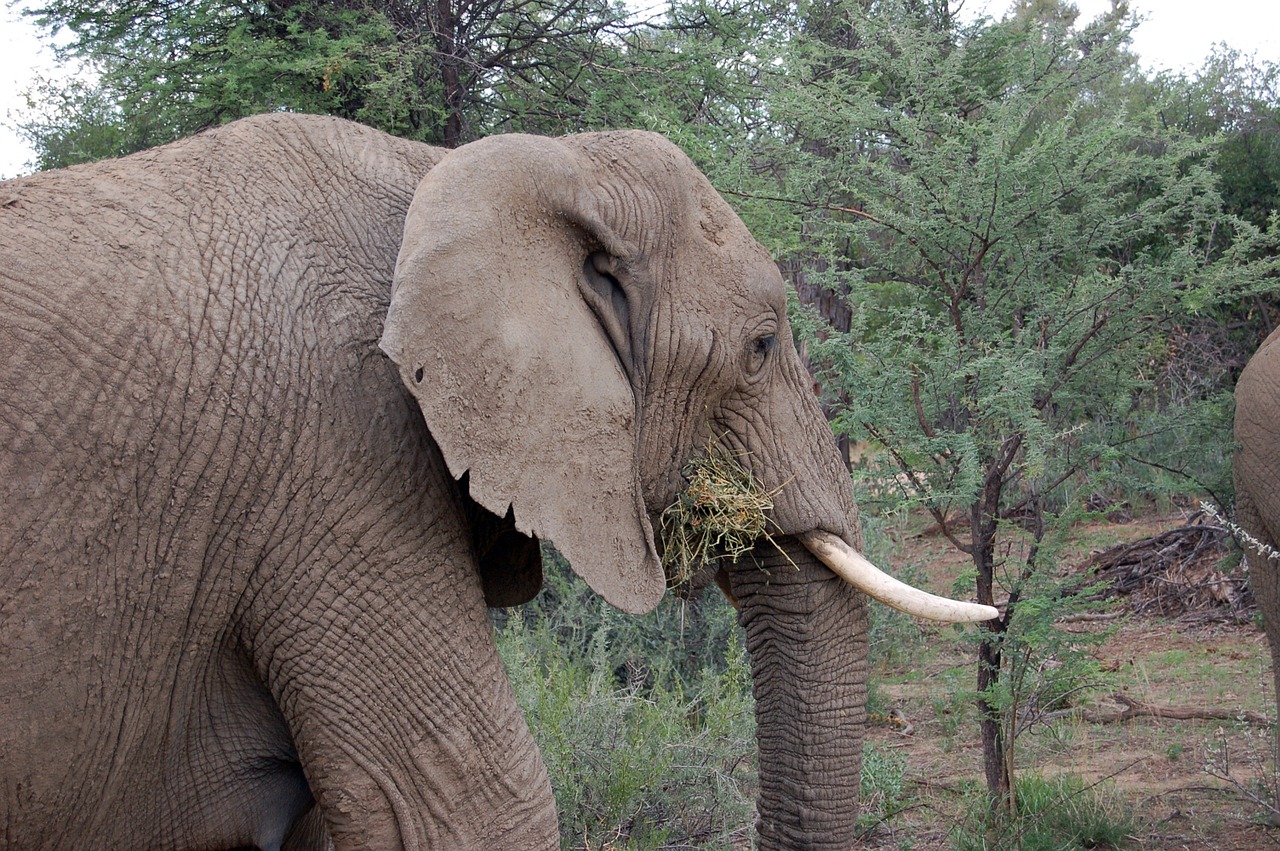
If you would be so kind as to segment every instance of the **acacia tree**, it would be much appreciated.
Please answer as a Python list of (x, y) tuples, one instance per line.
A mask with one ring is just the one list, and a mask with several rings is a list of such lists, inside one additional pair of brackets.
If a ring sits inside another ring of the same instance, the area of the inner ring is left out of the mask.
[(116, 0), (106, 3), (54, 0), (26, 10), (51, 31), (69, 30), (74, 38), (62, 51), (90, 63), (97, 81), (43, 89), (36, 96), (54, 106), (51, 112), (23, 123), (40, 152), (42, 168), (140, 149), (256, 112), (282, 110), (328, 113), (357, 120), (402, 136), (454, 147), (500, 124), (502, 84), (536, 75), (547, 100), (557, 99), (588, 68), (610, 65), (601, 55), (617, 48), (630, 28), (623, 7), (608, 0), (430, 0), (426, 2), (282, 0), (244, 4), (235, 0)]
[(1172, 131), (1152, 113), (1117, 108), (1113, 93), (1131, 67), (1122, 13), (1076, 30), (1068, 17), (982, 22), (970, 28), (878, 2), (875, 15), (855, 0), (834, 5), (851, 37), (839, 41), (804, 35), (791, 44), (787, 79), (771, 102), (773, 119), (802, 141), (777, 152), (788, 195), (804, 213), (805, 250), (825, 258), (816, 278), (848, 302), (848, 331), (806, 314), (809, 350), (831, 394), (836, 430), (879, 449), (871, 456), (891, 469), (870, 472), (901, 487), (903, 498), (927, 509), (951, 544), (971, 557), (976, 598), (1003, 610), (979, 634), (977, 686), (985, 774), (994, 806), (1013, 806), (1012, 744), (1018, 728), (1020, 693), (1066, 594), (1052, 567), (1055, 520), (1072, 515), (1142, 440), (1156, 366), (1170, 357), (1168, 334), (1188, 312), (1267, 287), (1264, 233), (1224, 212), (1213, 170), (1213, 144)]
[(638, 21), (616, 0), (432, 0), (425, 2), (278, 0), (262, 5), (220, 0), (115, 0), (109, 3), (53, 0), (28, 11), (52, 30), (68, 28), (75, 37), (65, 52), (86, 59), (97, 72), (93, 81), (44, 86), (32, 94), (29, 113), (19, 126), (37, 148), (42, 169), (132, 152), (255, 112), (284, 110), (327, 113), (353, 119), (404, 137), (450, 146), (491, 133), (517, 131), (549, 134), (618, 127), (641, 127), (667, 132), (706, 167), (762, 121), (759, 50), (783, 31), (772, 22), (786, 15), (786, 4), (769, 0), (702, 0), (671, 3), (652, 20)]
[[(1259, 227), (1266, 227), (1280, 205), (1280, 63), (1264, 61), (1219, 45), (1195, 74), (1164, 73), (1133, 85), (1127, 93), (1132, 100), (1159, 103), (1160, 120), (1173, 128), (1216, 142), (1215, 169), (1226, 209)], [(1200, 318), (1184, 337), (1179, 374), (1200, 383), (1215, 379), (1230, 388), (1246, 362), (1263, 339), (1280, 324), (1280, 305), (1256, 296), (1215, 310)]]
[(1280, 207), (1280, 63), (1262, 60), (1219, 45), (1195, 75), (1162, 74), (1147, 87), (1149, 91), (1135, 91), (1139, 95), (1158, 98), (1163, 122), (1200, 136), (1220, 136), (1220, 150), (1216, 169), (1220, 176), (1224, 201), (1227, 208), (1258, 226), (1265, 226), (1270, 215)]

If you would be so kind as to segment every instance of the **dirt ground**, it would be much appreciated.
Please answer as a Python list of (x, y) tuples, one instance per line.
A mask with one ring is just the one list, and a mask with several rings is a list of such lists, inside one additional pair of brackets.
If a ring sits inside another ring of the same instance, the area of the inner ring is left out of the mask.
[[(1108, 676), (1107, 684), (1071, 712), (1034, 727), (1017, 739), (1015, 758), (1019, 774), (1072, 775), (1109, 797), (1131, 818), (1133, 827), (1123, 847), (1141, 849), (1280, 849), (1280, 828), (1272, 827), (1263, 807), (1249, 798), (1248, 792), (1262, 793), (1260, 783), (1275, 777), (1272, 757), (1274, 705), (1270, 654), (1257, 620), (1234, 624), (1197, 617), (1170, 618), (1132, 615), (1114, 619), (1063, 623), (1064, 628), (1078, 633), (1112, 631), (1092, 653)], [(923, 626), (925, 650), (915, 649), (904, 662), (879, 665), (873, 675), (879, 713), (868, 737), (877, 749), (899, 755), (905, 762), (905, 810), (889, 819), (868, 838), (872, 848), (949, 849), (951, 829), (981, 795), (983, 774), (976, 716), (970, 706), (945, 700), (939, 681), (971, 682), (975, 676), (973, 647), (955, 639), (955, 628)], [(945, 593), (966, 562), (939, 534), (903, 535), (900, 560), (923, 571), (933, 590)], [(1081, 564), (1092, 550), (1145, 536), (1185, 523), (1185, 515), (1152, 517), (1080, 530), (1083, 550), (1072, 558)], [(1146, 716), (1123, 720), (1103, 720), (1124, 710), (1123, 697), (1151, 706), (1223, 711), (1226, 718), (1178, 720)]]

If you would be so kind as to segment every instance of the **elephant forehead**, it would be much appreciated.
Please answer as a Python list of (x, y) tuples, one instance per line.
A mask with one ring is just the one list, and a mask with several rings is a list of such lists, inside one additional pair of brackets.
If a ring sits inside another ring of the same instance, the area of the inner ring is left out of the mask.
[[(676, 263), (676, 280), (670, 296), (676, 305), (683, 303), (708, 316), (710, 323), (722, 333), (736, 334), (748, 330), (766, 316), (780, 321), (785, 318), (786, 290), (780, 273), (774, 261), (760, 245), (749, 238), (734, 241), (730, 246), (692, 253)], [(745, 323), (745, 327), (732, 327), (739, 323)]]

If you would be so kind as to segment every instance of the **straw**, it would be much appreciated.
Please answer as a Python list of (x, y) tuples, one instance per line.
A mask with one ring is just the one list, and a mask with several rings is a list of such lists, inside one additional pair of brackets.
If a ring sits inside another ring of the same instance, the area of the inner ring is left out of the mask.
[(746, 453), (731, 451), (714, 437), (703, 454), (696, 456), (682, 471), (688, 485), (662, 514), (660, 532), (663, 543), (663, 564), (672, 586), (683, 584), (706, 563), (716, 558), (728, 556), (735, 563), (762, 538), (774, 543), (768, 531), (768, 513), (773, 507), (773, 492), (765, 491), (740, 460)]

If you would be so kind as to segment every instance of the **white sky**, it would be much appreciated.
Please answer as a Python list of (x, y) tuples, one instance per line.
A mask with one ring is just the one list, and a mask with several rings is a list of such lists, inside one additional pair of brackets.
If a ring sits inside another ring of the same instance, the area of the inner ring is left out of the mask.
[[(1196, 70), (1216, 43), (1223, 43), (1264, 60), (1280, 61), (1280, 1), (1266, 0), (1131, 0), (1131, 7), (1146, 18), (1134, 33), (1133, 48), (1149, 70)], [(17, 113), (25, 108), (24, 95), (38, 74), (55, 75), (61, 72), (48, 49), (41, 46), (34, 25), (20, 17), (17, 10), (6, 3), (0, 4), (0, 179), (26, 173), (33, 154), (11, 128)], [(965, 0), (964, 12), (1000, 17), (1010, 4), (1008, 0)], [(1091, 19), (1110, 8), (1110, 0), (1075, 0), (1083, 21)]]

